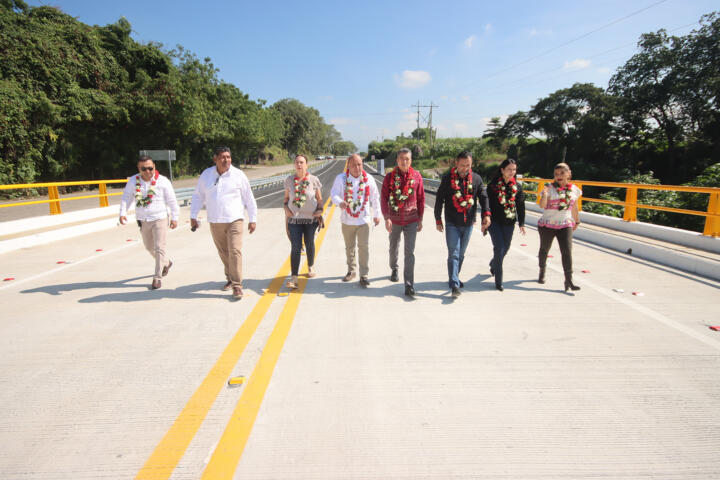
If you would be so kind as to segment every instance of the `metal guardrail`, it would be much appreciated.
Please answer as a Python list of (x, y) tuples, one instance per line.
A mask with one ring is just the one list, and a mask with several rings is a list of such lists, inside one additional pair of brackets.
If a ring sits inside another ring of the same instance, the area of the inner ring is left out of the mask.
[[(4, 208), (45, 203), (49, 204), (50, 214), (53, 215), (62, 213), (60, 202), (94, 198), (99, 198), (99, 207), (109, 207), (108, 197), (122, 195), (122, 192), (107, 193), (107, 184), (125, 184), (128, 179), (116, 179), (114, 180), (86, 181), (54, 182), (31, 184), (0, 185), (0, 190), (26, 189), (47, 188), (49, 198), (45, 200), (37, 200), (4, 204), (0, 204), (0, 208)], [(81, 186), (84, 185), (99, 185), (99, 194), (60, 198), (58, 187), (73, 186)], [(283, 182), (290, 172), (260, 179), (255, 179), (250, 181), (251, 188), (261, 188)], [(193, 187), (174, 189), (179, 202), (182, 198), (183, 206), (187, 204), (192, 195)], [(308, 170), (314, 172), (327, 166), (329, 162), (325, 162), (319, 165), (314, 165)]]
[[(581, 189), (583, 185), (614, 188), (624, 188), (626, 192), (625, 201), (616, 201), (582, 196), (578, 201), (578, 209), (582, 211), (582, 201), (624, 206), (623, 220), (630, 222), (637, 221), (637, 208), (700, 216), (704, 216), (706, 220), (703, 235), (715, 237), (720, 236), (720, 188), (710, 187), (696, 187), (665, 185), (661, 185), (573, 180), (573, 183)], [(671, 207), (647, 205), (638, 203), (638, 190), (654, 190), (709, 194), (708, 207), (706, 212)], [(522, 182), (537, 183), (537, 189), (533, 191), (524, 190), (526, 194), (535, 195), (538, 205), (540, 200), (538, 193), (542, 191), (545, 185), (554, 181), (550, 179), (529, 178), (521, 178)]]

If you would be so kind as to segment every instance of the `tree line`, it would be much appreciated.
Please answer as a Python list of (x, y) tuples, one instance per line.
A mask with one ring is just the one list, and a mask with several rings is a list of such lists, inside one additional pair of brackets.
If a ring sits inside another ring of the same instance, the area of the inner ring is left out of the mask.
[(214, 145), (226, 145), (232, 149), (234, 160), (287, 162), (291, 154), (333, 153), (343, 155), (355, 150), (352, 142), (344, 142), (339, 132), (322, 118), (317, 110), (294, 99), (283, 99), (270, 106), (263, 100), (254, 100), (233, 85), (221, 80), (210, 58), (201, 59), (180, 46), (168, 51), (159, 43), (140, 44), (131, 38), (131, 24), (123, 18), (108, 26), (89, 26), (53, 7), (29, 7), (21, 0), (0, 0), (0, 184), (124, 177), (141, 149), (168, 149), (177, 151), (174, 174), (193, 174), (208, 166)]
[[(503, 122), (499, 116), (492, 119), (487, 130), (477, 137), (461, 139), (429, 139), (427, 130), (415, 131), (411, 136), (370, 143), (368, 154), (381, 158), (394, 158), (393, 153), (400, 147), (412, 148), (422, 168), (437, 166), (430, 157), (446, 162), (461, 150), (471, 151), (475, 160), (474, 169), (488, 175), (496, 169), (496, 161), (509, 157), (519, 160), (519, 172), (538, 177), (550, 177), (556, 162), (565, 161), (570, 164), (575, 178), (590, 180), (645, 183), (682, 184), (720, 187), (720, 12), (712, 12), (699, 19), (699, 27), (684, 36), (669, 36), (665, 30), (640, 35), (637, 52), (616, 71), (606, 89), (590, 83), (577, 83), (542, 98), (528, 110), (509, 115)], [(639, 202), (705, 211), (708, 195), (647, 191), (640, 194)], [(639, 209), (639, 219), (700, 230), (705, 219)], [(623, 199), (623, 192), (586, 187), (586, 196)], [(598, 204), (585, 204), (584, 209), (612, 215), (620, 215), (620, 208)]]

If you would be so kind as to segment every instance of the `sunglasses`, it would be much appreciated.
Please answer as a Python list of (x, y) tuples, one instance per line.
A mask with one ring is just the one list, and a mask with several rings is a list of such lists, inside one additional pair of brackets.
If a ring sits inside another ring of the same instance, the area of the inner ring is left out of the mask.
[(153, 171), (154, 169), (154, 167), (140, 167), (140, 170), (143, 171)]

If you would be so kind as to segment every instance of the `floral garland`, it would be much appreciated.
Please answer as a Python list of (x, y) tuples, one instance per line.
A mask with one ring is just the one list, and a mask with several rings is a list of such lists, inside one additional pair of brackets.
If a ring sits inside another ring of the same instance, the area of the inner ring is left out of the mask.
[(516, 215), (516, 203), (515, 201), (518, 188), (514, 177), (508, 182), (506, 184), (501, 176), (497, 181), (498, 202), (503, 207), (506, 218), (510, 219), (514, 219)]
[(568, 208), (571, 206), (572, 196), (572, 189), (573, 185), (571, 183), (567, 183), (564, 187), (560, 187), (555, 181), (553, 185), (555, 188), (559, 197), (558, 210), (563, 210)]
[(459, 213), (463, 213), (465, 223), (467, 220), (467, 213), (474, 204), (472, 180), (472, 172), (468, 170), (465, 193), (463, 194), (460, 180), (457, 173), (457, 167), (451, 168), (450, 183), (451, 188), (454, 192), (452, 195), (452, 200), (455, 207)]
[(300, 209), (305, 204), (307, 197), (306, 198), (307, 187), (309, 186), (308, 173), (301, 179), (294, 177), (294, 195), (293, 204)]
[(346, 204), (346, 212), (352, 217), (357, 218), (364, 209), (368, 201), (370, 194), (370, 188), (368, 184), (368, 178), (366, 172), (362, 169), (362, 177), (358, 186), (358, 198), (356, 202), (353, 198), (353, 187), (352, 182), (350, 179), (349, 170), (346, 170), (346, 182), (344, 194), (344, 200)]
[(399, 174), (399, 169), (395, 168), (390, 175), (389, 207), (395, 212), (398, 212), (400, 208), (404, 205), (406, 201), (415, 191), (413, 187), (415, 180), (413, 177), (414, 171), (410, 166), (407, 175), (408, 180), (401, 187), (401, 177)]
[(136, 203), (136, 207), (146, 207), (151, 204), (153, 198), (156, 194), (155, 186), (160, 173), (156, 170), (153, 177), (151, 179), (150, 188), (149, 186), (147, 194), (144, 198), (141, 191), (141, 186), (140, 179), (141, 177), (139, 173), (135, 177), (136, 182), (135, 199)]

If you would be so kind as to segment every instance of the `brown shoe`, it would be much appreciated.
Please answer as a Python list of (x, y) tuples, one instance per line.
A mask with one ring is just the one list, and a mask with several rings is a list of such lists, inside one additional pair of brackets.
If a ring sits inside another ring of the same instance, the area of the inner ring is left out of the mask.
[(232, 286), (232, 282), (231, 281), (227, 281), (227, 282), (221, 289), (222, 291), (226, 291), (230, 290)]
[(360, 285), (364, 287), (368, 287), (369, 285), (369, 281), (367, 276), (361, 276), (359, 282)]
[(163, 268), (162, 273), (162, 277), (167, 276), (171, 267), (172, 267), (173, 263), (172, 261), (169, 261), (168, 265)]
[(286, 282), (286, 287), (290, 289), (294, 290), (298, 288), (298, 276), (291, 276), (291, 279)]
[(243, 296), (243, 292), (241, 287), (236, 286), (232, 287), (232, 289), (233, 292), (232, 295), (234, 299), (241, 299)]
[(356, 273), (354, 272), (348, 272), (344, 278), (341, 280), (344, 282), (348, 282), (352, 280), (356, 277)]
[(159, 289), (161, 286), (161, 281), (158, 279), (154, 279), (152, 282), (151, 286), (151, 290)]
[(314, 267), (310, 266), (309, 268), (308, 266), (308, 271), (306, 275), (307, 278), (312, 278), (316, 277), (316, 273), (314, 269)]

